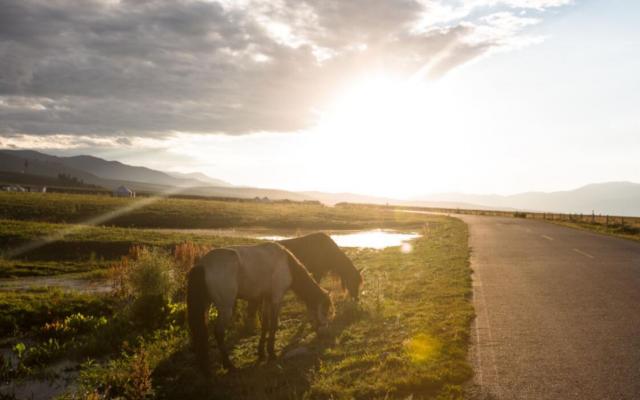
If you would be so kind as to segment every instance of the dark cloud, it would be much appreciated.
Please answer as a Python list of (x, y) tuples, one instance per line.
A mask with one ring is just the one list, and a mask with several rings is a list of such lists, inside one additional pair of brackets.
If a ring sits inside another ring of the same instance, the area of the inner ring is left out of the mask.
[(261, 131), (291, 131), (305, 128), (313, 123), (314, 109), (345, 82), (368, 71), (380, 69), (408, 76), (437, 57), (433, 75), (440, 75), (496, 46), (499, 41), (491, 37), (472, 43), (465, 39), (475, 31), (472, 24), (457, 23), (415, 32), (412, 25), (424, 14), (424, 2), (407, 0), (305, 1), (256, 2), (241, 6), (232, 1), (224, 4), (198, 1), (0, 0), (0, 134), (60, 134), (124, 136), (169, 135), (176, 131), (210, 133), (240, 134)]

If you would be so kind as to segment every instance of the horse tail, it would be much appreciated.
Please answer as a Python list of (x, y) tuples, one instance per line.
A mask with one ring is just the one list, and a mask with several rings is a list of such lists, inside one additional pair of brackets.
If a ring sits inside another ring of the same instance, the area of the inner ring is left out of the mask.
[(193, 350), (196, 356), (197, 361), (200, 367), (203, 371), (207, 371), (209, 367), (208, 346), (208, 331), (207, 326), (210, 301), (206, 287), (204, 269), (203, 265), (196, 265), (188, 272), (187, 281), (187, 317)]

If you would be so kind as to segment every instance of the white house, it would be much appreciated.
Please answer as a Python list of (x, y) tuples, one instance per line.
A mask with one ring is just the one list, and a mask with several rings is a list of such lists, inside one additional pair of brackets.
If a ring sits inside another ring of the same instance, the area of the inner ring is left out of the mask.
[(2, 186), (2, 190), (4, 191), (11, 192), (25, 192), (28, 190), (23, 187), (19, 185), (13, 184), (8, 185)]
[(128, 197), (135, 198), (136, 195), (134, 191), (124, 186), (121, 186), (114, 190), (113, 191), (113, 196), (116, 197)]

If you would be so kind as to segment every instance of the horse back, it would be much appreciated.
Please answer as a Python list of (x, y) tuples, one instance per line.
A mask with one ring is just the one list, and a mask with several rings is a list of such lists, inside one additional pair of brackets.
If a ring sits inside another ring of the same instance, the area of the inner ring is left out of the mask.
[(247, 299), (252, 299), (264, 296), (274, 296), (275, 301), (290, 287), (292, 280), (288, 265), (288, 251), (281, 246), (271, 242), (248, 246), (235, 246), (231, 248), (237, 252), (240, 262), (239, 283), (240, 287), (239, 292), (239, 297)]

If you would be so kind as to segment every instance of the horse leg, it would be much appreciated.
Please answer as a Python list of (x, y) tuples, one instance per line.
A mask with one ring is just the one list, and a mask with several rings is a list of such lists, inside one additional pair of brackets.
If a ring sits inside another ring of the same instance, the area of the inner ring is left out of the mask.
[(262, 299), (259, 304), (261, 304), (261, 333), (258, 345), (258, 360), (265, 360), (265, 341), (270, 324), (270, 310), (269, 303), (266, 299)]
[(232, 308), (222, 308), (218, 310), (218, 315), (215, 321), (215, 337), (219, 350), (221, 354), (223, 367), (229, 370), (233, 370), (234, 367), (230, 359), (224, 342), (225, 338), (225, 333), (226, 327), (230, 324), (232, 317)]
[(256, 315), (258, 311), (258, 307), (262, 304), (259, 300), (249, 300), (247, 303), (246, 314), (245, 316), (244, 327), (246, 331), (251, 333), (255, 332), (256, 324), (255, 326), (256, 320)]
[(275, 336), (278, 326), (278, 322), (280, 307), (280, 303), (274, 302), (270, 304), (270, 313), (269, 336), (267, 346), (268, 355), (270, 360), (276, 360), (275, 349)]

